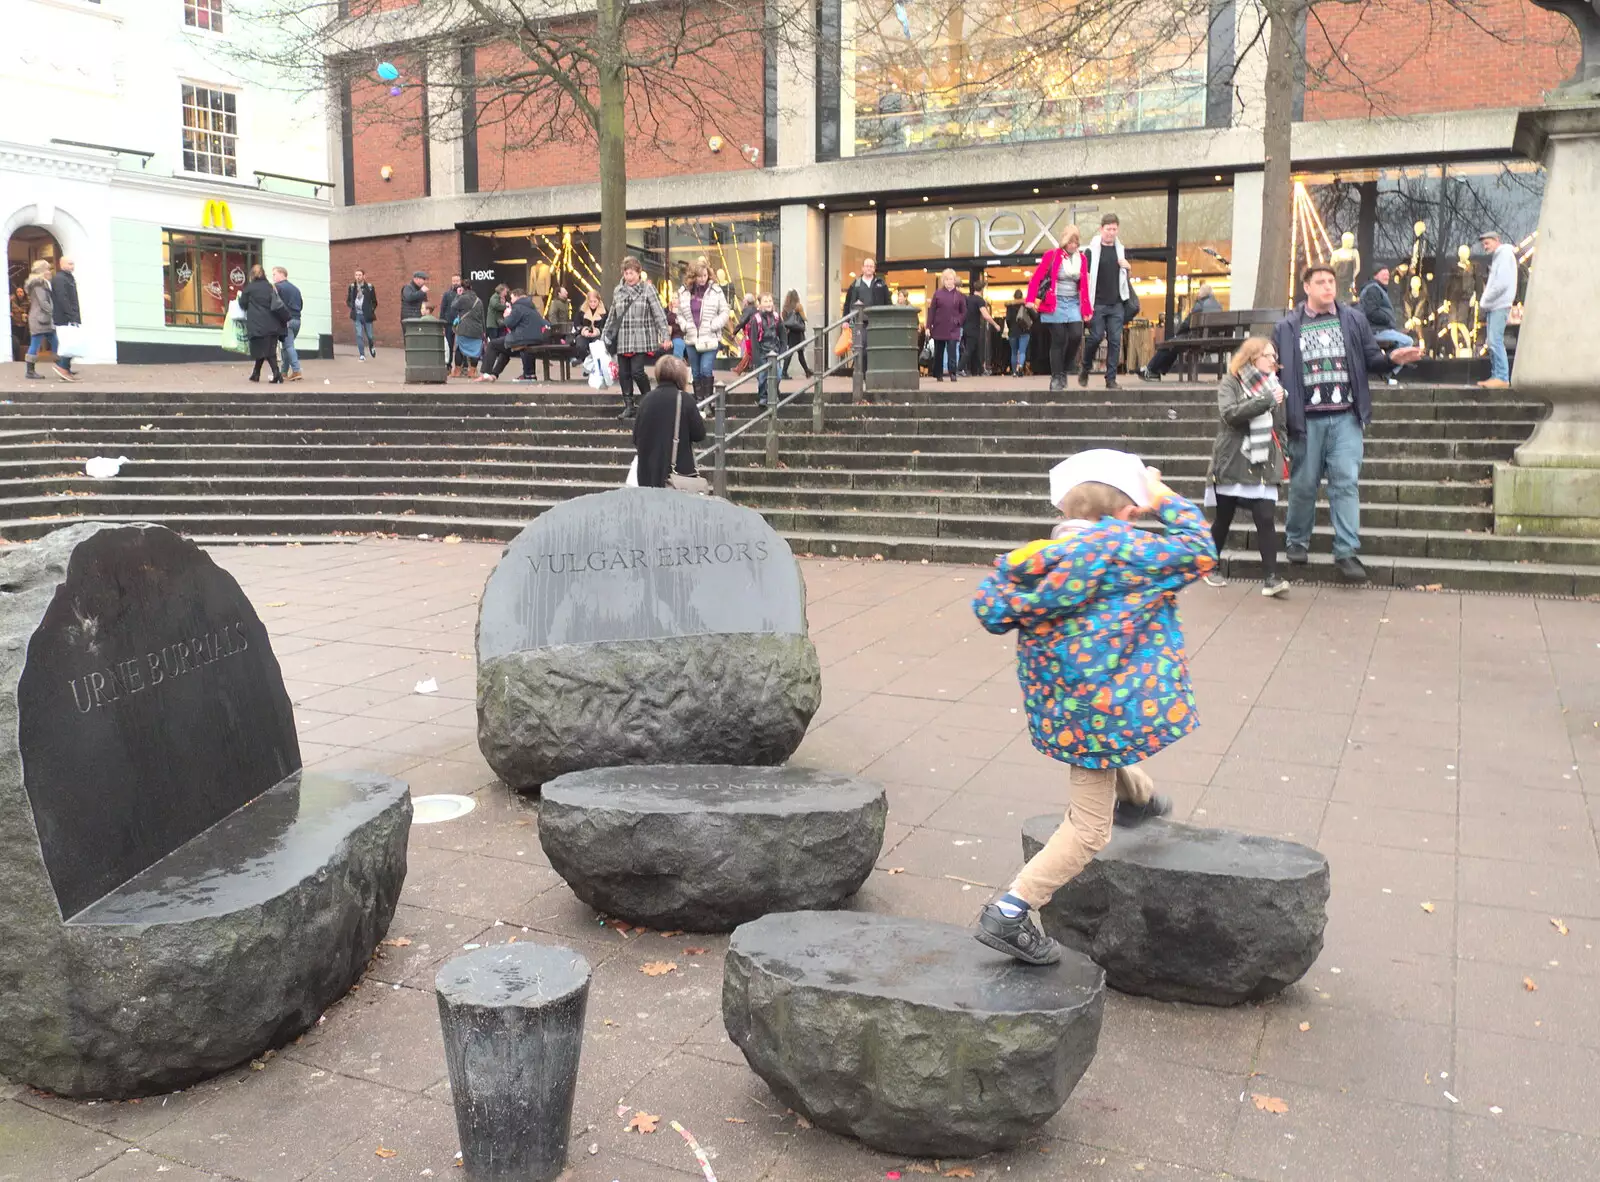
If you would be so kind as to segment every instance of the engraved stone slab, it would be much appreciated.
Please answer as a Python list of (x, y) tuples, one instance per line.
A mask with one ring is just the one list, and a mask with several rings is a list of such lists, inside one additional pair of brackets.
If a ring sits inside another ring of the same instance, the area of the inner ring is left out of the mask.
[(483, 591), (477, 631), (479, 744), (487, 761), (507, 784), (528, 789), (571, 770), (644, 763), (778, 764), (793, 753), (820, 701), (820, 669), (806, 629), (804, 584), (787, 543), (753, 510), (669, 490), (624, 488), (567, 501), (544, 513), (511, 542)]
[(0, 803), (0, 1074), (63, 1095), (125, 1097), (175, 1089), (226, 1069), (299, 1034), (358, 978), (392, 915), (404, 876), (411, 803), (404, 783), (372, 773), (303, 774), (287, 695), (265, 630), (236, 582), (197, 547), (161, 526), (75, 525), (0, 555), (0, 736)]
[(581, 900), (602, 913), (661, 930), (724, 931), (769, 912), (838, 907), (859, 889), (881, 851), (887, 814), (886, 795), (880, 786), (839, 774), (792, 767), (646, 766), (568, 773), (544, 786), (539, 819), (539, 839), (551, 864)]
[(1094, 1057), (1103, 1013), (1104, 973), (1086, 958), (1069, 950), (1054, 966), (1029, 966), (981, 947), (966, 929), (924, 920), (874, 914), (811, 911), (769, 915), (735, 931), (725, 962), (722, 1015), (730, 1037), (779, 1100), (823, 1127), (887, 1153), (934, 1157), (969, 1157), (1017, 1145), (1058, 1112)]
[[(1302, 977), (1321, 952), (1330, 887), (1329, 866), (1323, 854), (1295, 842), (1155, 819), (1132, 828), (1114, 827), (1110, 843), (1040, 911), (1044, 931), (1102, 965), (1112, 988), (1163, 1000), (1228, 1005), (1270, 997)], [(1060, 813), (1030, 818), (1023, 826), (1023, 856), (1030, 859), (1060, 823)]]

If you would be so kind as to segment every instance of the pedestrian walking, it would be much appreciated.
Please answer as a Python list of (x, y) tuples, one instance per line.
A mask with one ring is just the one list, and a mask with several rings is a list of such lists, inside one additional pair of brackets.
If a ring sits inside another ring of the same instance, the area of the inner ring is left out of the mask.
[(931, 373), (937, 383), (944, 380), (947, 374), (952, 383), (956, 382), (959, 366), (960, 342), (967, 314), (966, 300), (958, 288), (958, 274), (953, 268), (947, 268), (941, 273), (939, 283), (928, 306), (927, 315), (927, 331), (933, 346)]
[(477, 381), (495, 381), (503, 371), (512, 352), (520, 347), (535, 346), (549, 342), (549, 326), (525, 290), (518, 288), (510, 291), (510, 305), (505, 318), (503, 327), (507, 330), (502, 337), (486, 342), (483, 368)]
[(751, 362), (757, 370), (758, 406), (775, 405), (780, 400), (778, 367), (773, 362), (782, 350), (782, 330), (771, 292), (760, 294), (755, 304), (750, 306), (736, 328), (735, 332), (742, 332), (749, 343)]
[(52, 279), (52, 317), (57, 335), (57, 361), (70, 373), (74, 373), (71, 363), (81, 348), (81, 311), (75, 276), (75, 261), (69, 257), (62, 257), (57, 261), (55, 273)]
[(1419, 347), (1399, 348), (1386, 356), (1379, 347), (1364, 314), (1336, 300), (1337, 278), (1330, 264), (1312, 264), (1301, 273), (1305, 300), (1276, 325), (1272, 339), (1279, 362), (1279, 379), (1285, 390), (1290, 472), (1290, 484), (1286, 531), (1286, 555), (1292, 564), (1307, 564), (1319, 485), (1326, 474), (1333, 533), (1333, 558), (1340, 577), (1351, 582), (1365, 582), (1369, 576), (1357, 556), (1360, 547), (1358, 481), (1362, 462), (1364, 431), (1372, 416), (1369, 374), (1420, 359)]
[[(860, 275), (847, 286), (844, 298), (842, 315), (847, 316), (859, 307), (889, 306), (893, 297), (885, 280), (876, 274), (876, 261), (872, 258), (867, 258), (862, 261)], [(856, 361), (863, 375), (868, 371), (867, 341), (868, 327), (865, 318), (856, 320), (852, 333), (852, 347)]]
[[(1216, 551), (1199, 508), (1165, 487), (1159, 472), (1126, 453), (1099, 449), (1071, 456), (1050, 472), (1051, 498), (1063, 517), (1050, 538), (1030, 543), (999, 559), (975, 595), (974, 612), (989, 633), (1018, 632), (1018, 671), (1034, 747), (1070, 767), (1070, 801), (1062, 824), (998, 899), (982, 907), (975, 936), (981, 943), (1029, 964), (1050, 964), (1060, 960), (1060, 946), (1029, 922), (1028, 912), (1041, 908), (1108, 843), (1113, 823), (1129, 825), (1171, 812), (1171, 804), (1139, 764), (1195, 729), (1198, 720), (1177, 610), (1177, 592), (1215, 567)], [(1133, 524), (1148, 513), (1165, 527), (1159, 535)]]
[[(1367, 320), (1379, 345), (1394, 348), (1408, 348), (1416, 343), (1413, 338), (1396, 328), (1395, 311), (1388, 289), (1392, 273), (1388, 266), (1380, 266), (1359, 294), (1360, 309)], [(1395, 365), (1388, 377), (1388, 384), (1396, 385), (1403, 366)]]
[(358, 352), (358, 360), (364, 362), (369, 352), (375, 359), (376, 351), (373, 326), (376, 316), (377, 300), (374, 287), (367, 281), (363, 270), (358, 268), (353, 271), (353, 278), (347, 289), (347, 306), (353, 326)]
[(1030, 334), (1018, 327), (1018, 315), (1027, 304), (1024, 290), (1019, 289), (1014, 291), (1012, 300), (1005, 305), (1005, 323), (1010, 355), (1010, 375), (1020, 377), (1027, 360)]
[(451, 376), (477, 377), (483, 357), (485, 342), (487, 307), (470, 287), (463, 287), (452, 305), (454, 320), (454, 342)]
[(641, 399), (650, 389), (646, 366), (650, 354), (656, 351), (671, 352), (671, 340), (664, 310), (653, 285), (644, 280), (642, 264), (633, 255), (622, 260), (622, 279), (614, 290), (611, 315), (604, 328), (604, 338), (608, 348), (617, 359), (624, 404), (618, 418), (633, 418), (636, 413), (634, 389)]
[(32, 265), (24, 287), (28, 303), (28, 325), (30, 341), (25, 358), (25, 377), (32, 379), (41, 379), (35, 368), (40, 352), (47, 352), (56, 357), (52, 368), (58, 379), (70, 382), (78, 380), (57, 355), (57, 340), (54, 317), (54, 301), (52, 284), (53, 270), (48, 260), (38, 259)]
[(304, 301), (300, 290), (289, 281), (287, 270), (281, 266), (272, 268), (273, 285), (288, 314), (282, 341), (283, 375), (286, 381), (300, 381), (303, 377), (295, 339), (301, 326)]
[(1120, 220), (1115, 213), (1109, 212), (1102, 216), (1100, 232), (1085, 250), (1088, 257), (1087, 289), (1092, 310), (1085, 312), (1088, 325), (1078, 377), (1079, 386), (1086, 386), (1096, 353), (1102, 340), (1107, 344), (1105, 379), (1107, 389), (1117, 389), (1117, 373), (1120, 362), (1126, 304), (1131, 300), (1132, 290), (1129, 281), (1130, 266), (1119, 238)]
[(1485, 318), (1485, 335), (1491, 366), (1490, 377), (1477, 383), (1482, 388), (1507, 388), (1510, 383), (1510, 368), (1504, 340), (1510, 309), (1515, 301), (1518, 275), (1517, 249), (1505, 241), (1498, 230), (1488, 230), (1480, 235), (1480, 244), (1490, 256), (1489, 270), (1484, 290), (1479, 299), (1479, 308)]
[(278, 364), (278, 352), (290, 312), (259, 263), (251, 268), (250, 278), (238, 296), (238, 304), (245, 316), (249, 352), (254, 364), (249, 380), (259, 382), (263, 361), (271, 368), (270, 384), (281, 384), (284, 380)]
[[(1210, 533), (1219, 556), (1222, 552), (1235, 514), (1241, 509), (1249, 514), (1255, 529), (1263, 576), (1262, 595), (1271, 597), (1283, 596), (1289, 585), (1276, 571), (1277, 540), (1275, 518), (1279, 487), (1284, 477), (1285, 392), (1277, 378), (1277, 355), (1273, 342), (1264, 336), (1248, 338), (1235, 353), (1218, 388), (1219, 426), (1204, 497), (1205, 506), (1215, 509)], [(1205, 575), (1205, 581), (1212, 586), (1225, 586), (1225, 579), (1215, 570)]]
[(1062, 234), (1060, 246), (1046, 252), (1032, 275), (1025, 298), (1025, 306), (1035, 314), (1048, 335), (1048, 354), (1051, 377), (1049, 389), (1053, 391), (1066, 389), (1067, 377), (1083, 339), (1085, 317), (1091, 309), (1088, 254), (1080, 249), (1080, 233), (1076, 225), (1068, 225)]
[(426, 271), (414, 271), (411, 279), (401, 288), (400, 299), (401, 320), (418, 318), (423, 315), (422, 308), (427, 301), (428, 292)]
[(731, 311), (720, 287), (715, 283), (708, 261), (702, 256), (687, 269), (685, 285), (678, 292), (677, 307), (678, 320), (684, 331), (685, 351), (684, 356), (696, 402), (709, 397), (715, 390), (715, 361)]
[[(808, 335), (808, 325), (805, 310), (797, 290), (792, 289), (785, 295), (780, 319), (782, 325), (785, 350), (793, 349), (804, 344)], [(797, 359), (807, 379), (814, 376), (804, 348), (784, 358), (781, 377), (788, 378), (791, 361)]]
[(439, 299), (438, 315), (445, 325), (445, 331), (447, 346), (447, 356), (455, 358), (455, 333), (454, 329), (455, 303), (462, 289), (461, 275), (452, 275), (449, 285)]
[(961, 352), (966, 372), (974, 376), (982, 376), (987, 366), (988, 345), (996, 325), (984, 293), (986, 283), (980, 274), (971, 284), (971, 289), (965, 297), (965, 302)]
[[(695, 399), (688, 391), (692, 380), (687, 362), (668, 355), (656, 364), (656, 387), (642, 399), (633, 429), (637, 461), (637, 483), (639, 487), (666, 488), (672, 474), (692, 478), (697, 476), (694, 445), (705, 440), (708, 431)], [(674, 438), (677, 442), (676, 455), (673, 448)]]

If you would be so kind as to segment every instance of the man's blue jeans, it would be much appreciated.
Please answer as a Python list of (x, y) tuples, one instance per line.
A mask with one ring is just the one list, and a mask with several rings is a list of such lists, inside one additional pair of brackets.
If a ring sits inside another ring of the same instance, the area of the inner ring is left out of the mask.
[[(1395, 329), (1374, 330), (1374, 338), (1381, 345), (1387, 345), (1393, 348), (1411, 348), (1415, 343), (1412, 337)], [(1398, 375), (1403, 369), (1404, 365), (1395, 365), (1392, 371), (1393, 375)]]
[(1027, 358), (1031, 338), (1028, 333), (1017, 332), (1014, 328), (1011, 349), (1012, 356), (1011, 365), (1013, 376), (1020, 375)]
[(1486, 312), (1486, 335), (1491, 365), (1491, 378), (1508, 382), (1510, 377), (1509, 362), (1504, 343), (1504, 336), (1508, 318), (1509, 309), (1497, 309)]
[(1081, 374), (1086, 377), (1091, 370), (1096, 351), (1102, 339), (1107, 340), (1106, 376), (1108, 383), (1115, 380), (1121, 356), (1123, 321), (1123, 305), (1119, 302), (1095, 307), (1087, 329), (1087, 338), (1084, 342), (1081, 366)]
[(295, 339), (301, 325), (300, 318), (293, 318), (287, 324), (282, 344), (283, 367), (286, 372), (301, 373), (301, 366), (296, 347)]
[(715, 370), (716, 348), (701, 351), (686, 343), (684, 357), (689, 367), (692, 378), (710, 378), (714, 376)]
[(375, 352), (375, 346), (372, 323), (359, 318), (353, 321), (358, 352), (358, 356), (364, 357), (369, 349)]
[(1286, 527), (1286, 545), (1308, 548), (1315, 519), (1317, 490), (1326, 475), (1334, 536), (1333, 555), (1336, 559), (1356, 555), (1360, 550), (1358, 481), (1363, 458), (1364, 432), (1353, 410), (1343, 412), (1306, 414), (1306, 435), (1289, 439), (1291, 475)]

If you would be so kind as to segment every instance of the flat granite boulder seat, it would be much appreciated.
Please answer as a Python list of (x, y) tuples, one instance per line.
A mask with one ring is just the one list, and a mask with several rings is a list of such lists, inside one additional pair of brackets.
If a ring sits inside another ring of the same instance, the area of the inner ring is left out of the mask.
[[(1163, 1000), (1229, 1005), (1270, 997), (1302, 977), (1321, 952), (1330, 887), (1329, 865), (1323, 854), (1295, 842), (1153, 819), (1135, 828), (1115, 827), (1110, 843), (1040, 912), (1045, 932), (1101, 964), (1113, 989)], [(1022, 830), (1024, 858), (1031, 858), (1061, 822), (1060, 813), (1029, 818)]]
[(403, 883), (411, 807), (405, 784), (375, 773), (303, 773), (291, 707), (264, 627), (235, 581), (196, 546), (161, 526), (83, 524), (0, 554), (0, 884), (0, 1075), (65, 1096), (121, 1098), (172, 1090), (227, 1069), (298, 1035), (357, 980), (390, 920)]
[(977, 945), (968, 929), (922, 920), (863, 913), (811, 911), (770, 915), (736, 929), (725, 962), (722, 1015), (730, 1037), (778, 1098), (814, 1123), (888, 1153), (938, 1157), (974, 1156), (1017, 1145), (1058, 1112), (1094, 1057), (1102, 1018), (1105, 976), (1091, 961), (1068, 950), (1054, 967), (1027, 966)]
[(882, 787), (839, 774), (792, 767), (644, 766), (569, 773), (543, 786), (538, 835), (550, 863), (583, 902), (605, 914), (659, 929), (726, 931), (769, 912), (832, 908), (842, 905), (864, 882), (882, 848), (888, 808)]
[(567, 772), (619, 765), (693, 763), (744, 765), (781, 765), (797, 748), (820, 701), (820, 666), (807, 633), (805, 592), (799, 567), (787, 544), (757, 512), (714, 499), (662, 489), (625, 488), (566, 501), (542, 514), (509, 544), (482, 594), (477, 635), (478, 745), (491, 768), (512, 788), (530, 789)]

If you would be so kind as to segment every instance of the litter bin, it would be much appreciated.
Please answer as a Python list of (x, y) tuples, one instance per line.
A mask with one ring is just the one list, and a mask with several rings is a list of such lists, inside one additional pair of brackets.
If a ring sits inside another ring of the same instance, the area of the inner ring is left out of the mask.
[(405, 356), (404, 383), (446, 383), (449, 368), (444, 325), (442, 320), (432, 317), (406, 319), (402, 321)]
[(863, 388), (867, 394), (894, 393), (918, 390), (920, 383), (918, 344), (918, 313), (915, 307), (900, 305), (884, 305), (863, 309), (866, 320), (866, 347), (867, 367)]

